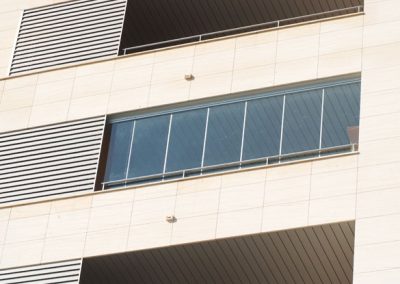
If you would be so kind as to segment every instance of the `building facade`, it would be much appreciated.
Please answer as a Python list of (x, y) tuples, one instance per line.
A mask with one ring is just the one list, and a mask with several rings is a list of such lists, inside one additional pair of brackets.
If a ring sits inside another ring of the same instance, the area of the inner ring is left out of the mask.
[(151, 0), (3, 0), (0, 9), (0, 283), (400, 283), (400, 153), (395, 149), (400, 143), (399, 51), (400, 47), (400, 3), (395, 0), (318, 0), (301, 1), (250, 0), (187, 1)]

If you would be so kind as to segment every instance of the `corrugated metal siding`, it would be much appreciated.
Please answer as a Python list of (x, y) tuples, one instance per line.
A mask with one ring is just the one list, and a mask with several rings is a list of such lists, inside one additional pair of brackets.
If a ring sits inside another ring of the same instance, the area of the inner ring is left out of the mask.
[(5, 203), (74, 192), (94, 190), (95, 180), (105, 121), (105, 117), (99, 117), (72, 122), (8, 133), (0, 134), (0, 204)]
[(106, 56), (117, 55), (118, 51), (126, 5), (126, 0), (78, 0), (70, 2), (31, 9), (24, 11), (11, 67), (10, 74), (63, 64), (75, 62)]
[(56, 284), (60, 283), (67, 284), (65, 283), (75, 284), (79, 283), (79, 279), (81, 267), (81, 260), (71, 260), (73, 261), (68, 261), (48, 264), (31, 266), (1, 270), (0, 271), (0, 283), (9, 284), (24, 283), (51, 284), (49, 283)]
[(82, 268), (80, 284), (102, 284), (106, 283), (119, 284), (131, 283), (150, 284), (188, 284), (219, 283), (223, 284), (238, 283), (265, 284), (328, 284), (348, 284), (352, 283), (353, 273), (354, 241), (355, 221), (350, 221), (274, 232), (240, 236), (138, 251), (127, 252), (110, 255), (103, 255), (84, 259)]

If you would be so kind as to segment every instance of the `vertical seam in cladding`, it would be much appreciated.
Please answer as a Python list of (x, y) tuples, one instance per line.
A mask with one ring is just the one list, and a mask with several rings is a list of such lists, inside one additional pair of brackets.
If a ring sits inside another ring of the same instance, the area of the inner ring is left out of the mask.
[(234, 75), (237, 52), (237, 38), (235, 38), (234, 41), (234, 48), (233, 61), (232, 65), (231, 78), (230, 87), (229, 91), (232, 92), (234, 79)]
[(317, 60), (316, 77), (317, 78), (319, 78), (319, 69), (320, 61), (321, 53), (320, 55), (321, 43), (321, 38), (322, 24), (320, 23), (319, 22), (318, 39), (318, 45)]
[(30, 111), (28, 121), (26, 127), (29, 127), (31, 124), (32, 115), (33, 111), (34, 101), (36, 97), (36, 92), (39, 80), (39, 74), (36, 74), (38, 75), (34, 75), (36, 76), (35, 83), (35, 92), (33, 98), (32, 106), (29, 109), (29, 113)]
[(154, 71), (156, 63), (155, 57), (155, 53), (152, 53), (152, 57), (151, 72), (149, 81), (149, 85), (148, 92), (146, 100), (146, 106), (144, 107), (148, 107), (150, 106), (151, 90), (152, 92), (153, 81)]
[[(43, 263), (44, 254), (46, 246), (46, 244), (48, 240), (48, 231), (50, 220), (51, 212), (50, 210), (49, 213), (47, 215), (47, 221), (45, 231), (45, 238), (44, 236), (41, 252), (40, 263)], [(50, 209), (51, 211), (52, 206), (51, 205)]]

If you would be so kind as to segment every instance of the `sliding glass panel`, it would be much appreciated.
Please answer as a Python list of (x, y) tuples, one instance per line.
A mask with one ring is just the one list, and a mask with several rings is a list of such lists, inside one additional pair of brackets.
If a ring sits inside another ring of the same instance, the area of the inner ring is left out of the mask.
[(331, 87), (325, 89), (322, 138), (322, 148), (358, 143), (358, 131), (360, 107), (360, 83), (355, 83), (353, 84)]
[(240, 156), (244, 111), (245, 102), (237, 103), (214, 107), (210, 108), (209, 120), (205, 153), (204, 166), (214, 165), (238, 161), (240, 160)]
[(131, 159), (128, 177), (131, 178), (161, 173), (163, 172), (168, 132), (169, 127), (170, 115), (166, 115), (162, 116), (159, 116), (137, 120), (135, 127), (135, 132), (133, 141)]
[(129, 156), (132, 135), (133, 125), (133, 121), (126, 121), (112, 124), (111, 129), (110, 140), (108, 154), (105, 177), (105, 182), (110, 181), (121, 180), (126, 178), (126, 174)]
[(201, 166), (201, 162), (203, 149), (207, 113), (207, 109), (199, 109), (201, 110), (196, 110), (173, 114), (169, 144), (166, 172), (170, 172), (185, 169), (196, 168)]
[(319, 148), (322, 100), (322, 90), (317, 90), (315, 91), (310, 91), (287, 95), (286, 96), (284, 119), (282, 149), (282, 154), (285, 154), (310, 150), (317, 149)]
[(247, 109), (244, 143), (243, 154), (243, 160), (247, 160), (270, 156), (278, 155), (279, 153), (282, 117), (283, 101), (283, 96), (273, 97), (262, 99), (253, 100), (248, 102)]

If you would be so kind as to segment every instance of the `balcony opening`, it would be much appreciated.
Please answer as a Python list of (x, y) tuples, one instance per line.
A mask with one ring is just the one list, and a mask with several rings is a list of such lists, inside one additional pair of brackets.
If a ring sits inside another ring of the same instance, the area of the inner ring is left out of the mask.
[(103, 172), (97, 181), (104, 181), (98, 190), (103, 190), (202, 175), (251, 167), (268, 165), (353, 152), (357, 150), (360, 106), (360, 83), (358, 79), (307, 85), (291, 89), (285, 88), (279, 91), (267, 92), (258, 92), (252, 95), (214, 102), (137, 115), (127, 115), (110, 121), (107, 138), (108, 150), (103, 149), (102, 160)]
[(200, 0), (148, 0), (144, 1), (138, 0), (128, 0), (124, 25), (119, 54), (126, 54), (204, 40), (257, 30), (282, 26), (336, 16), (363, 12), (363, 0)]
[(81, 284), (92, 283), (140, 283), (147, 284), (158, 283), (162, 284), (167, 283), (274, 283), (278, 284), (291, 283), (316, 283), (352, 283), (353, 275), (354, 241), (355, 221), (344, 222), (266, 233), (239, 236), (235, 237), (142, 250), (88, 258), (84, 258), (80, 280)]

